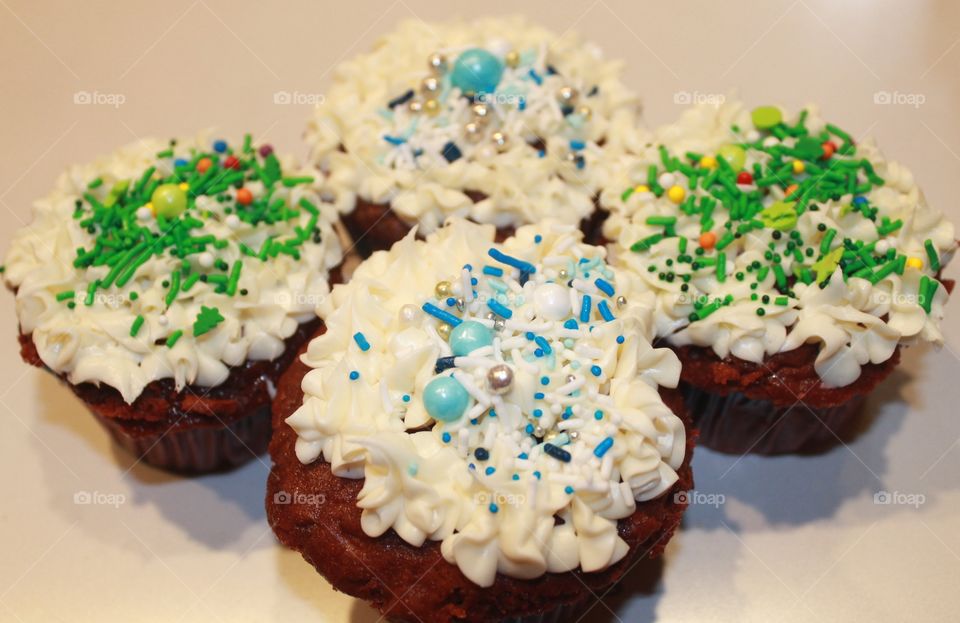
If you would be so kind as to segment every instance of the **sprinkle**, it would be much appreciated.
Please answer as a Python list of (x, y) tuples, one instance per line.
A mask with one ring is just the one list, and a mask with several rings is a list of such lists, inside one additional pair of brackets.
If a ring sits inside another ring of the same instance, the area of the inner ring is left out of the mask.
[(450, 356), (448, 357), (441, 357), (437, 359), (435, 366), (435, 373), (438, 374), (448, 369), (455, 367), (455, 357)]
[(599, 377), (602, 373), (602, 370), (600, 366), (596, 365), (592, 365), (590, 369), (591, 373), (595, 376)]
[(610, 322), (614, 320), (615, 318), (613, 314), (608, 305), (607, 301), (601, 301), (597, 306), (600, 313), (602, 317), (605, 321)]
[(350, 380), (357, 380), (360, 376), (359, 372), (355, 370), (349, 373), (349, 376)]
[(596, 278), (594, 282), (598, 289), (608, 296), (613, 296), (615, 292), (614, 287), (608, 282), (600, 278)]
[(939, 271), (941, 268), (938, 251), (935, 248), (931, 239), (926, 239), (924, 245), (928, 257), (931, 270), (935, 272)]
[(462, 157), (462, 153), (456, 144), (451, 141), (444, 145), (441, 152), (444, 158), (449, 162), (454, 162)]
[(384, 135), (383, 138), (389, 143), (395, 146), (398, 146), (406, 143), (407, 139), (402, 137), (398, 137), (389, 135)]
[(570, 495), (574, 493), (574, 489), (573, 487), (568, 485), (568, 486), (565, 487), (564, 491), (569, 495)]
[(194, 337), (198, 337), (209, 332), (224, 321), (224, 317), (216, 307), (212, 307), (201, 306), (201, 310), (196, 319), (193, 326)]
[(601, 410), (596, 410), (594, 413), (594, 419), (598, 421), (603, 419), (604, 415), (603, 411)]
[(141, 329), (145, 321), (145, 319), (142, 315), (138, 315), (132, 324), (130, 331), (130, 337), (136, 337)]
[(442, 439), (444, 443), (450, 443), (450, 442), (452, 438), (450, 433), (445, 431), (442, 435)]
[(487, 304), (490, 309), (496, 314), (506, 319), (511, 318), (514, 312), (494, 299), (488, 299)]
[(388, 107), (392, 109), (398, 106), (406, 103), (412, 99), (415, 95), (414, 90), (410, 89), (401, 95), (393, 99), (388, 102)]
[(503, 270), (502, 268), (485, 265), (482, 270), (483, 274), (497, 277), (501, 277), (503, 274)]
[(547, 386), (545, 385), (549, 385), (550, 381), (549, 377), (545, 376), (542, 376), (540, 380), (541, 384), (542, 385)]
[(354, 340), (361, 350), (365, 352), (370, 349), (370, 345), (363, 333), (358, 332), (353, 335)]
[(590, 295), (583, 295), (580, 314), (580, 321), (585, 323), (589, 322), (590, 318), (591, 304), (591, 299)]
[(422, 310), (428, 314), (454, 327), (458, 326), (462, 321), (460, 318), (435, 306), (431, 303), (428, 302), (423, 304)]
[(488, 251), (489, 256), (499, 262), (516, 268), (523, 273), (533, 274), (536, 273), (536, 268), (532, 264), (505, 254), (495, 248), (490, 248)]
[(553, 458), (562, 462), (568, 463), (571, 461), (572, 455), (567, 451), (557, 446), (547, 442), (543, 447), (545, 453)]
[(495, 503), (491, 503), (489, 506), (489, 511), (494, 514), (496, 514), (499, 510), (499, 506)]
[(477, 448), (474, 453), (477, 460), (482, 461), (487, 461), (489, 458), (489, 451), (484, 448)]
[(619, 344), (623, 344), (625, 340), (625, 339), (623, 335), (619, 335), (618, 337), (617, 335), (616, 342)]
[(166, 341), (166, 346), (172, 349), (182, 336), (184, 332), (181, 330), (176, 330), (170, 335)]
[(608, 436), (599, 443), (595, 448), (593, 454), (598, 458), (602, 458), (612, 447), (614, 443), (614, 439)]
[(75, 291), (71, 290), (61, 292), (56, 295), (56, 299), (59, 303), (65, 300), (73, 299), (75, 296)]

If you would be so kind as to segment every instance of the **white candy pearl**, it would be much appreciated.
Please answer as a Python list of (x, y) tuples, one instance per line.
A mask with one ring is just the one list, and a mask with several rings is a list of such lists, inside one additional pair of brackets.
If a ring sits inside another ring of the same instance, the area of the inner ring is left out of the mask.
[(878, 240), (875, 246), (875, 250), (876, 254), (882, 255), (887, 253), (890, 248), (890, 243), (886, 239)]
[(231, 214), (226, 217), (225, 221), (227, 226), (232, 229), (237, 229), (241, 226), (241, 222), (238, 216), (234, 214)]
[(399, 312), (399, 317), (401, 325), (411, 325), (416, 321), (420, 311), (413, 305), (407, 304), (402, 306)]
[(672, 173), (666, 172), (659, 176), (658, 183), (665, 188), (669, 188), (675, 184), (675, 177)]
[(199, 255), (198, 260), (200, 266), (204, 268), (209, 268), (213, 266), (214, 262), (214, 258), (212, 254), (208, 252), (204, 252)]
[(780, 142), (778, 138), (774, 136), (770, 136), (763, 140), (763, 145), (766, 147), (772, 147), (779, 144)]
[(759, 139), (760, 135), (758, 131), (752, 129), (746, 132), (746, 138), (748, 142), (754, 142)]
[(570, 296), (567, 288), (555, 283), (548, 283), (542, 285), (536, 289), (534, 296), (534, 302), (538, 317), (554, 321), (563, 319), (569, 315), (571, 309), (570, 304)]
[(137, 219), (141, 221), (149, 221), (153, 219), (153, 213), (149, 208), (145, 207), (139, 207), (136, 212)]

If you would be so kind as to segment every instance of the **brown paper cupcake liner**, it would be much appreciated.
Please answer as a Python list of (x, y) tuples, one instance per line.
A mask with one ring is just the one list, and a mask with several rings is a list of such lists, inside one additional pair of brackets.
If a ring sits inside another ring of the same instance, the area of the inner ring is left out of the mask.
[(112, 418), (106, 418), (94, 413), (95, 417), (110, 434), (116, 443), (139, 460), (157, 468), (177, 473), (192, 474), (225, 471), (239, 466), (266, 452), (271, 432), (270, 409), (265, 405), (249, 415), (223, 425), (207, 427), (198, 427), (147, 434), (131, 434), (125, 424)]
[(841, 443), (865, 403), (865, 394), (856, 395), (842, 404), (830, 407), (812, 407), (799, 402), (790, 406), (776, 406), (772, 401), (752, 399), (737, 391), (724, 395), (704, 390), (687, 383), (681, 383), (681, 389), (700, 432), (699, 443), (716, 451), (733, 454), (749, 453), (767, 455), (814, 452), (824, 450)]

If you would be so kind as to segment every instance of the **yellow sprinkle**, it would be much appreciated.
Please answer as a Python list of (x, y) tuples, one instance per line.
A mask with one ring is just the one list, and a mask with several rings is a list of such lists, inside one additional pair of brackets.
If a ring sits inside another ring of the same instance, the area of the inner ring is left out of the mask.
[(634, 192), (636, 193), (640, 193), (649, 192), (649, 188), (647, 185), (639, 184), (634, 187)]
[(921, 269), (923, 266), (923, 260), (918, 257), (909, 257), (907, 260), (906, 265), (911, 268), (916, 269)]
[(667, 195), (670, 200), (676, 204), (680, 204), (684, 200), (685, 196), (685, 190), (680, 186), (674, 185), (667, 191)]
[(703, 157), (699, 162), (700, 167), (710, 169), (715, 169), (718, 165), (716, 158), (708, 155)]
[(185, 182), (183, 182), (179, 184), (179, 188), (184, 191), (188, 190), (189, 188), (189, 184)]
[(803, 161), (799, 160), (793, 160), (793, 170), (795, 174), (803, 173), (805, 169), (805, 165)]

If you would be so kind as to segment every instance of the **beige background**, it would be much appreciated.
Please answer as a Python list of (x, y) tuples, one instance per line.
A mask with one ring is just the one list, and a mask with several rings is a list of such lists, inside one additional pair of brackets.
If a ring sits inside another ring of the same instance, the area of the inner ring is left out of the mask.
[[(285, 151), (306, 152), (298, 138), (312, 101), (323, 95), (335, 63), (366, 48), (400, 19), (522, 11), (561, 32), (573, 27), (601, 43), (609, 55), (628, 59), (627, 79), (644, 96), (649, 123), (670, 122), (688, 101), (716, 97), (735, 87), (748, 102), (796, 106), (818, 100), (828, 117), (858, 136), (875, 135), (890, 156), (910, 164), (932, 203), (960, 222), (956, 193), (960, 173), (960, 3), (948, 1), (613, 2), (280, 2), (197, 0), (106, 2), (0, 0), (0, 187), (0, 249), (62, 168), (146, 135), (170, 136), (216, 125), (228, 138), (249, 131)], [(924, 347), (909, 350), (900, 369), (870, 402), (873, 424), (853, 443), (818, 457), (768, 459), (727, 457), (701, 450), (695, 458), (699, 494), (663, 565), (641, 570), (588, 616), (589, 621), (845, 621), (956, 620), (960, 604), (956, 583), (960, 575), (960, 418), (956, 417), (960, 315), (955, 313), (946, 325), (948, 347), (938, 352)], [(187, 481), (163, 475), (118, 452), (64, 388), (18, 362), (12, 299), (0, 306), (0, 324), (8, 331), (0, 359), (0, 621), (376, 621), (372, 610), (334, 592), (298, 556), (277, 547), (263, 518), (262, 495), (267, 465), (259, 461), (234, 474)], [(879, 491), (896, 491), (919, 504), (874, 504)], [(101, 504), (75, 504), (74, 496), (98, 491)]]

